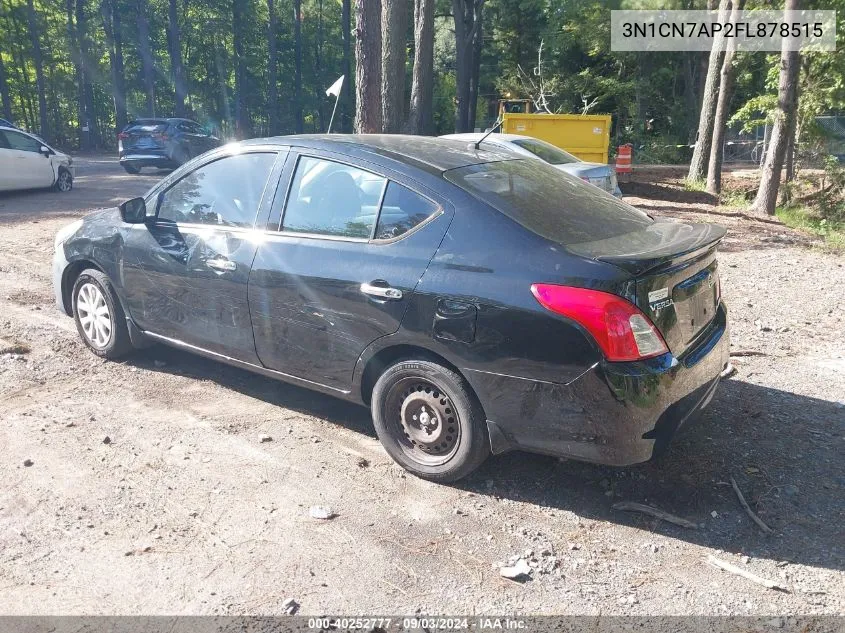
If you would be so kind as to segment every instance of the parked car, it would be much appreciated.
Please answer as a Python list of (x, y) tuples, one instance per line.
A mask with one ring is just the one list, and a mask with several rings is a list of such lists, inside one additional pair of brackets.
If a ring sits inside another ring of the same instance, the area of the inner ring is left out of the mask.
[[(585, 162), (575, 156), (545, 141), (531, 137), (519, 135), (494, 133), (487, 136), (481, 144), (481, 148), (510, 151), (522, 156), (541, 160), (560, 170), (573, 175), (608, 192), (617, 197), (622, 197), (622, 192), (618, 186), (615, 170), (609, 164)], [(441, 138), (460, 140), (469, 143), (476, 143), (485, 137), (484, 133), (447, 134)]]
[(664, 449), (676, 430), (710, 402), (728, 360), (727, 311), (721, 299), (716, 248), (726, 230), (711, 224), (660, 222), (572, 176), (537, 161), (508, 153), (472, 150), (462, 141), (395, 135), (355, 136), (325, 135), (251, 140), (220, 148), (170, 174), (144, 196), (92, 214), (63, 228), (56, 236), (53, 270), (57, 306), (75, 319), (80, 338), (98, 356), (115, 359), (149, 343), (162, 343), (371, 407), (377, 435), (392, 458), (414, 474), (436, 481), (453, 481), (470, 473), (491, 453), (519, 449), (615, 465), (644, 462)]
[(14, 129), (19, 129), (18, 127), (11, 122), (5, 119), (1, 118), (0, 119), (0, 127), (4, 127)]
[(0, 126), (0, 191), (43, 188), (52, 187), (61, 192), (69, 192), (72, 188), (75, 175), (75, 167), (71, 157), (54, 149), (37, 136), (14, 128)]
[(219, 138), (195, 121), (178, 118), (148, 118), (131, 121), (118, 135), (119, 164), (130, 174), (138, 174), (143, 167), (168, 168), (178, 167), (189, 160), (221, 145)]

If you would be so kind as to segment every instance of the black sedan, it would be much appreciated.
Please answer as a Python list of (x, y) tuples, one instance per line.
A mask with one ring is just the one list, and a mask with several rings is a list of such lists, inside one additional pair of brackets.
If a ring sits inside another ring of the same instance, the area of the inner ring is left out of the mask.
[(519, 449), (615, 465), (642, 463), (661, 452), (677, 429), (710, 402), (728, 360), (728, 319), (720, 291), (716, 247), (726, 231), (714, 225), (660, 222), (582, 181), (539, 162), (477, 149), (466, 142), (403, 136), (300, 136), (248, 141), (211, 152), (173, 172), (143, 197), (90, 215), (66, 227), (55, 237), (54, 288), (59, 308), (75, 318), (80, 337), (95, 354), (112, 359), (151, 343), (163, 343), (371, 407), (376, 430), (387, 452), (407, 470), (430, 480), (453, 481), (470, 473), (491, 453)]
[(221, 143), (219, 138), (195, 121), (178, 118), (148, 118), (131, 121), (118, 135), (118, 147), (120, 164), (129, 174), (138, 174), (144, 166), (159, 168), (174, 168), (180, 166), (192, 158), (212, 149), (219, 147)]

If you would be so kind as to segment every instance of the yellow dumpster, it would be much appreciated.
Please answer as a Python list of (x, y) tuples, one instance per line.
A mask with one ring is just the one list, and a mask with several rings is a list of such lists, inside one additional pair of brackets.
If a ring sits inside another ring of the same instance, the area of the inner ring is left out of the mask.
[(546, 141), (570, 153), (587, 162), (608, 163), (608, 155), (611, 121), (611, 115), (589, 115), (525, 113), (503, 112), (502, 133), (525, 135)]

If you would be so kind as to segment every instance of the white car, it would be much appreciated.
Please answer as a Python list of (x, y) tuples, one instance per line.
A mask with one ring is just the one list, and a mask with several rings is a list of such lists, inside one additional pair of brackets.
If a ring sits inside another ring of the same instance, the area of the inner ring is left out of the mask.
[(75, 168), (71, 157), (54, 149), (34, 135), (10, 127), (0, 126), (0, 191), (5, 191), (53, 187), (62, 193), (72, 190), (75, 172)]
[[(621, 197), (622, 193), (617, 184), (615, 170), (607, 164), (586, 162), (582, 161), (573, 155), (545, 141), (527, 136), (508, 134), (492, 133), (481, 144), (481, 148), (505, 150), (524, 156), (541, 160), (561, 170), (580, 178), (585, 181), (595, 185), (617, 197)], [(470, 144), (476, 142), (484, 137), (485, 133), (465, 133), (446, 135), (441, 138), (463, 140)]]

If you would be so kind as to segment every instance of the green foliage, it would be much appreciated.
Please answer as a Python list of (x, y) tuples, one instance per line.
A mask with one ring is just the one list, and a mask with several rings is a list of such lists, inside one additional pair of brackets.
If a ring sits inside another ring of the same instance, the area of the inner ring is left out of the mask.
[[(682, 163), (689, 160), (689, 144), (694, 141), (706, 53), (624, 53), (610, 51), (610, 10), (640, 8), (706, 8), (706, 0), (487, 0), (484, 7), (484, 45), (481, 58), (477, 126), (483, 128), (496, 118), (498, 100), (508, 94), (517, 99), (531, 96), (525, 77), (541, 71), (552, 111), (613, 114), (612, 146), (632, 141), (640, 162)], [(228, 136), (232, 132), (235, 105), (232, 0), (177, 0), (183, 64), (188, 78), (188, 115), (215, 126)], [(333, 100), (323, 92), (343, 71), (341, 0), (302, 0), (302, 102), (306, 132), (325, 131)], [(79, 92), (65, 1), (34, 0), (44, 60), (50, 138), (61, 146), (71, 148), (78, 142)], [(0, 58), (6, 71), (14, 120), (28, 129), (38, 128), (38, 103), (25, 0), (0, 0)], [(816, 115), (845, 110), (845, 55), (803, 54), (799, 124), (802, 153), (816, 152), (820, 164), (824, 139), (813, 123)], [(269, 133), (268, 0), (242, 0), (246, 17), (243, 38), (246, 76), (243, 98), (254, 136)], [(731, 126), (748, 131), (771, 120), (775, 109), (779, 62), (777, 54), (741, 53), (735, 58), (736, 82)], [(109, 59), (99, 0), (70, 0), (72, 13), (78, 4), (87, 22), (90, 55), (86, 63), (92, 79), (94, 135), (100, 147), (115, 144), (115, 123)], [(437, 134), (453, 131), (455, 111), (455, 43), (451, 0), (436, 0), (434, 118)], [(155, 74), (155, 115), (174, 115), (174, 91), (168, 44), (168, 0), (147, 0)], [(279, 118), (283, 132), (294, 130), (294, 29), (293, 0), (274, 0), (278, 19), (277, 49), (278, 59)], [(120, 12), (129, 117), (147, 115), (136, 18), (138, 0), (116, 0)], [(809, 8), (837, 8), (840, 23), (845, 17), (845, 0), (805, 0)], [(352, 107), (341, 100), (335, 129), (350, 130)], [(409, 24), (406, 100), (409, 94), (414, 25)], [(749, 0), (749, 8), (771, 4)], [(537, 57), (541, 41), (543, 45), (542, 63)]]
[(838, 252), (845, 252), (845, 222), (820, 218), (813, 208), (801, 207), (783, 207), (776, 210), (776, 216), (786, 225), (823, 238), (826, 248)]

